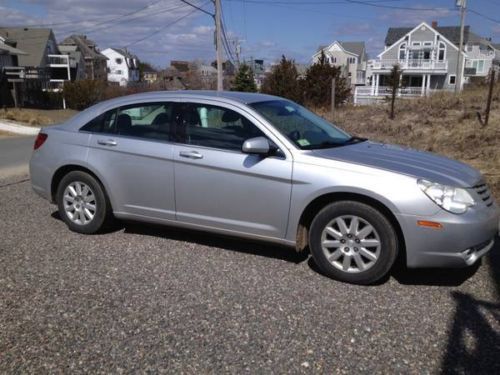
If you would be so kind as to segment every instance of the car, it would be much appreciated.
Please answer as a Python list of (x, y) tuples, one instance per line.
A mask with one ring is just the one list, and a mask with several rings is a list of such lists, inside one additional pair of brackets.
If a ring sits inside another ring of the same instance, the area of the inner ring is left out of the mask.
[(320, 271), (331, 278), (355, 284), (373, 284), (388, 274), (398, 258), (409, 268), (432, 267), (464, 267), (473, 265), (492, 248), (499, 228), (499, 209), (481, 173), (466, 164), (430, 153), (372, 141), (351, 135), (292, 101), (279, 97), (254, 93), (199, 91), (173, 92), (151, 92), (122, 97), (99, 103), (81, 112), (63, 124), (42, 129), (36, 139), (30, 165), (31, 187), (42, 197), (58, 205), (59, 214), (70, 229), (78, 233), (93, 234), (104, 230), (116, 219), (168, 225), (287, 245), (298, 251), (309, 251)]

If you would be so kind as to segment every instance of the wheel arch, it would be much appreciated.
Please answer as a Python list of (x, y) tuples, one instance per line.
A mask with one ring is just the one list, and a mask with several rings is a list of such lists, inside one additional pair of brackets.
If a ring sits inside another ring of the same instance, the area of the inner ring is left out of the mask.
[(50, 191), (50, 195), (52, 203), (56, 203), (56, 196), (58, 187), (62, 179), (69, 173), (75, 171), (79, 171), (84, 172), (90, 175), (97, 180), (99, 184), (101, 184), (105, 194), (113, 208), (113, 202), (110, 198), (107, 188), (103, 182), (99, 175), (92, 170), (85, 166), (78, 164), (68, 164), (60, 167), (55, 171), (52, 177), (51, 182)]
[(309, 237), (309, 229), (312, 222), (317, 213), (327, 205), (335, 202), (349, 200), (364, 203), (380, 211), (389, 221), (396, 232), (398, 239), (398, 243), (399, 253), (398, 257), (401, 261), (406, 263), (406, 246), (404, 234), (401, 225), (391, 209), (384, 203), (380, 200), (370, 196), (361, 193), (345, 192), (330, 192), (317, 197), (308, 204), (303, 211), (300, 217), (296, 231), (296, 247), (297, 251), (302, 251), (308, 247)]

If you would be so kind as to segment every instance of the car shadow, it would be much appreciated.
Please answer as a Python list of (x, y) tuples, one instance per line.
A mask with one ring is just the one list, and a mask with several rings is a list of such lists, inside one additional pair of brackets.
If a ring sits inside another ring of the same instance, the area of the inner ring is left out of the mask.
[[(239, 238), (196, 230), (130, 221), (120, 222), (100, 234), (105, 234), (115, 232), (123, 229), (125, 233), (157, 237), (178, 241), (189, 242), (205, 246), (215, 247), (226, 250), (282, 260), (297, 264), (307, 261), (310, 268), (315, 272), (323, 276), (328, 277), (318, 268), (313, 259), (308, 248), (298, 254), (293, 248), (275, 244), (247, 239)], [(481, 265), (481, 261), (471, 267), (456, 269), (409, 269), (401, 262), (397, 262), (393, 267), (391, 272), (373, 285), (381, 285), (387, 283), (392, 276), (399, 284), (408, 285), (453, 286), (459, 286), (474, 275)], [(495, 255), (491, 257), (490, 262), (494, 262), (493, 269), (500, 269), (500, 257), (496, 256), (500, 249), (498, 240), (491, 252)], [(54, 211), (51, 215), (54, 219), (61, 220), (58, 211)], [(500, 285), (500, 275), (498, 275), (497, 285)]]
[(166, 239), (193, 243), (204, 246), (214, 247), (222, 249), (287, 261), (293, 263), (298, 264), (306, 260), (309, 256), (309, 252), (296, 252), (293, 248), (277, 244), (272, 244), (255, 240), (243, 239), (196, 230), (150, 224), (146, 224), (135, 222), (123, 222), (124, 229), (124, 233), (136, 234), (163, 238)]

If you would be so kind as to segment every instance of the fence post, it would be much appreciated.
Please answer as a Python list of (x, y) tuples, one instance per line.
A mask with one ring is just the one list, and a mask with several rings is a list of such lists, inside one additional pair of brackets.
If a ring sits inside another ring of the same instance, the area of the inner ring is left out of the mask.
[(335, 78), (332, 78), (331, 89), (331, 113), (332, 121), (333, 121), (335, 109)]
[(488, 96), (485, 114), (485, 117), (484, 126), (487, 126), (488, 124), (491, 107), (492, 97), (495, 80), (495, 71), (492, 67), (491, 69), (490, 76), (490, 82)]

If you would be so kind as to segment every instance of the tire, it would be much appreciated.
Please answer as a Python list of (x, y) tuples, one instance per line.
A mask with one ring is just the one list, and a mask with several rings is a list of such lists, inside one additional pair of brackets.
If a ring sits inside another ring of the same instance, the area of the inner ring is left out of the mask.
[(100, 182), (94, 177), (87, 173), (80, 171), (72, 171), (63, 177), (58, 186), (56, 196), (60, 217), (67, 225), (69, 229), (75, 232), (85, 234), (95, 234), (107, 228), (112, 223), (112, 209), (108, 198)]
[(387, 218), (380, 212), (371, 206), (357, 201), (340, 201), (328, 205), (321, 210), (312, 221), (309, 233), (309, 241), (311, 253), (316, 264), (323, 273), (332, 278), (349, 283), (366, 285), (375, 283), (386, 275), (394, 263), (398, 253), (398, 240), (396, 232)]

